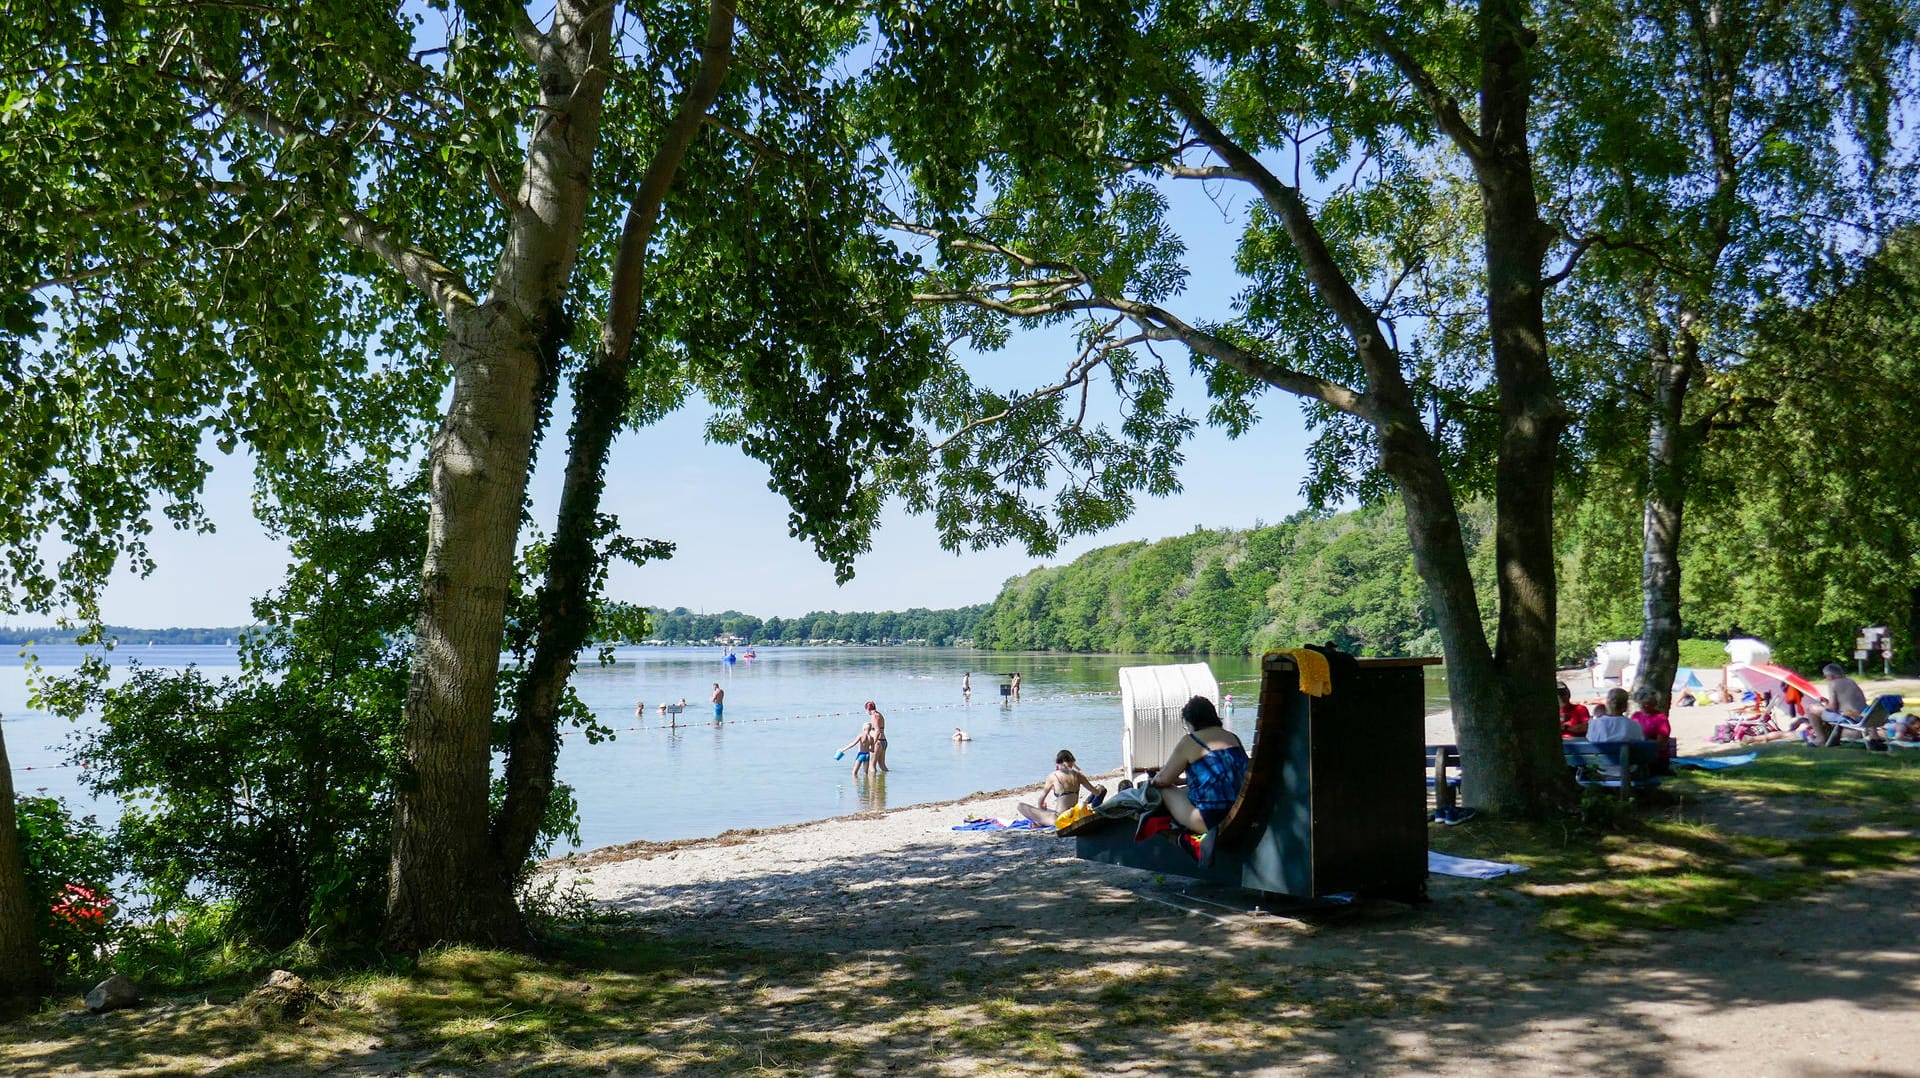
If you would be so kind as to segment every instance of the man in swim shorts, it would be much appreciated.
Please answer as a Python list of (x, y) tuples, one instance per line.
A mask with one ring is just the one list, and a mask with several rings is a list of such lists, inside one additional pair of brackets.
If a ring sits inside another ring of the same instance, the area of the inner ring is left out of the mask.
[(722, 721), (723, 717), (724, 698), (725, 692), (718, 683), (714, 683), (711, 697), (714, 718), (716, 722)]

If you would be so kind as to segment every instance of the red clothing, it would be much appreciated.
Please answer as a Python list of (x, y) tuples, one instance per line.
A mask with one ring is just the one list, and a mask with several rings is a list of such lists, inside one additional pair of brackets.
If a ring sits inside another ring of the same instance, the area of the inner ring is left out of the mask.
[(1560, 706), (1560, 721), (1564, 737), (1579, 737), (1584, 735), (1590, 721), (1590, 712), (1583, 704), (1569, 703)]
[(1663, 713), (1649, 713), (1636, 711), (1631, 717), (1643, 730), (1648, 740), (1656, 741), (1661, 744), (1663, 755), (1671, 755), (1671, 726), (1668, 716)]

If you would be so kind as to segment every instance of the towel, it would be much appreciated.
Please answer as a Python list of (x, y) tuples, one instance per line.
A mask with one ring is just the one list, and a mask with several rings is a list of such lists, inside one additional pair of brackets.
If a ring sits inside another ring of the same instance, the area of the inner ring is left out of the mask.
[(1750, 764), (1756, 760), (1757, 753), (1750, 752), (1740, 754), (1709, 757), (1673, 757), (1669, 763), (1673, 768), (1682, 769), (1689, 768), (1709, 771), (1720, 770)]
[(1032, 821), (1023, 818), (1008, 824), (997, 819), (980, 819), (968, 820), (951, 828), (956, 831), (994, 831), (1017, 830), (1037, 830), (1041, 828)]
[(1332, 689), (1329, 662), (1323, 653), (1306, 648), (1281, 651), (1293, 659), (1298, 669), (1299, 687), (1302, 692), (1312, 696), (1326, 696)]
[(1457, 857), (1429, 850), (1428, 855), (1428, 869), (1429, 873), (1474, 879), (1488, 879), (1526, 871), (1525, 866), (1494, 861)]

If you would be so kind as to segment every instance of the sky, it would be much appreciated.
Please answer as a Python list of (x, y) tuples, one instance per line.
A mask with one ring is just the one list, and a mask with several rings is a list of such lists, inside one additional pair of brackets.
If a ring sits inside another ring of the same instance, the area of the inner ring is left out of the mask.
[[(627, 534), (671, 541), (678, 547), (673, 559), (640, 567), (617, 566), (608, 583), (612, 597), (648, 606), (787, 617), (819, 610), (866, 611), (956, 607), (992, 601), (1005, 581), (1042, 564), (1062, 564), (1091, 549), (1131, 540), (1164, 538), (1201, 528), (1244, 527), (1277, 521), (1301, 507), (1307, 436), (1297, 399), (1274, 391), (1261, 400), (1259, 426), (1237, 441), (1203, 423), (1186, 451), (1182, 493), (1163, 499), (1142, 498), (1131, 519), (1103, 534), (1077, 538), (1043, 561), (1016, 547), (956, 554), (940, 548), (931, 520), (889, 506), (869, 552), (855, 563), (856, 577), (842, 587), (805, 542), (789, 538), (785, 501), (768, 489), (766, 468), (733, 447), (706, 443), (703, 433), (708, 411), (696, 405), (619, 440), (609, 465), (605, 509), (619, 517)], [(106, 623), (147, 628), (240, 625), (252, 622), (249, 601), (278, 584), (285, 566), (285, 549), (265, 535), (250, 516), (251, 465), (237, 456), (216, 458), (204, 500), (218, 531), (209, 535), (177, 533), (159, 521), (149, 543), (158, 568), (143, 580), (122, 571), (102, 596)], [(1175, 310), (1190, 320), (1225, 316), (1243, 283), (1232, 271), (1232, 253), (1246, 203), (1188, 183), (1168, 189), (1189, 248), (1190, 281)], [(988, 358), (996, 386), (1036, 385), (1065, 367), (1073, 352), (1055, 336), (1017, 335), (1007, 350)], [(556, 434), (531, 482), (535, 519), (550, 529), (560, 485), (561, 440)], [(1207, 401), (1198, 381), (1188, 376), (1185, 350), (1165, 347), (1162, 353), (1183, 383), (1180, 407), (1201, 418)]]

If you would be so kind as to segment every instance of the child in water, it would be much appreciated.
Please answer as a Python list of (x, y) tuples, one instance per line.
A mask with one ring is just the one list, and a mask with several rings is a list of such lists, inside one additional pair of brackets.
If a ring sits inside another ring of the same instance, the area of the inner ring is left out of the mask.
[(875, 732), (872, 723), (866, 723), (856, 737), (836, 753), (836, 760), (842, 760), (848, 750), (857, 750), (851, 776), (857, 779), (870, 770), (875, 738)]

